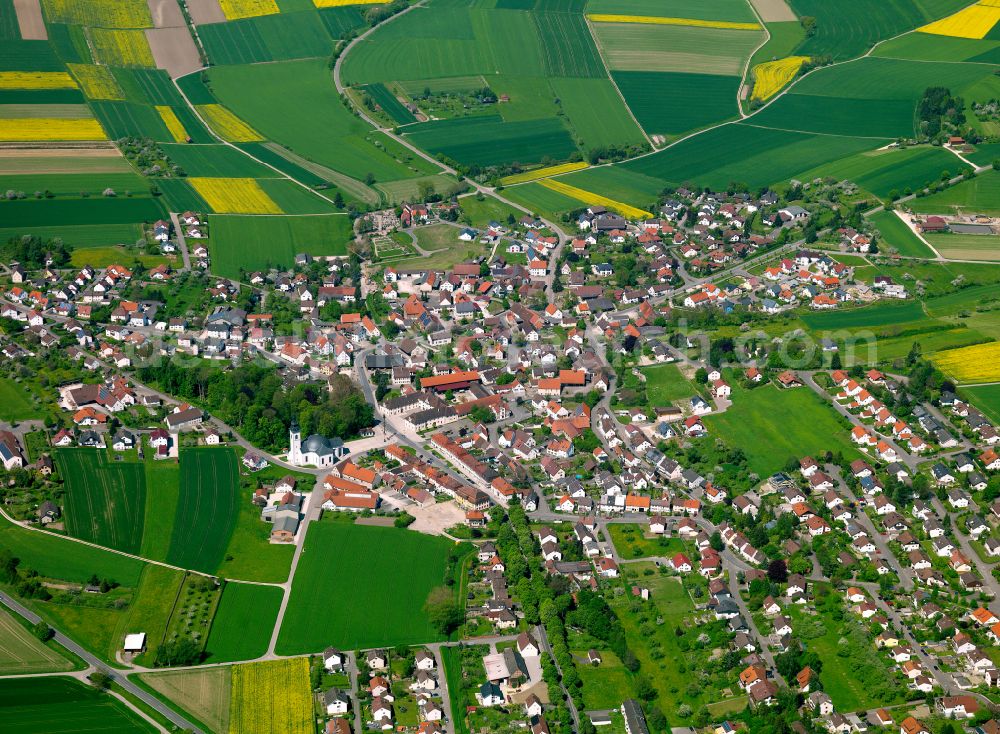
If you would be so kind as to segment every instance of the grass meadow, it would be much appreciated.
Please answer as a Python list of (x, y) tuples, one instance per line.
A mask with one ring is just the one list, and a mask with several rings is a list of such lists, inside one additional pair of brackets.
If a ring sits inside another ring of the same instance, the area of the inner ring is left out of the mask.
[(646, 391), (650, 404), (656, 406), (664, 406), (669, 405), (677, 401), (694, 397), (698, 392), (695, 387), (681, 372), (677, 364), (665, 364), (663, 365), (644, 368), (643, 373), (646, 378)]
[(881, 235), (878, 245), (882, 251), (888, 246), (896, 250), (902, 256), (934, 258), (934, 254), (904, 222), (892, 211), (883, 210), (869, 217), (869, 221), (876, 227)]
[[(300, 560), (276, 650), (281, 655), (308, 653), (332, 645), (350, 649), (418, 643), (441, 639), (441, 635), (435, 630), (421, 611), (431, 590), (443, 583), (448, 550), (453, 544), (441, 538), (398, 529), (353, 524), (350, 520), (334, 518), (312, 523), (309, 527), (305, 549)], [(316, 625), (316, 610), (323, 610), (324, 622)]]
[(214, 619), (206, 645), (207, 663), (229, 662), (253, 659), (266, 653), (282, 597), (281, 588), (231, 582), (226, 585)]
[(17, 422), (41, 417), (42, 413), (29, 394), (11, 378), (0, 378), (0, 420), (11, 422)]
[(733, 405), (724, 413), (705, 416), (703, 420), (712, 438), (721, 438), (730, 446), (742, 448), (747, 456), (750, 470), (763, 478), (781, 469), (790, 458), (823, 453), (828, 450), (842, 453), (853, 458), (857, 453), (850, 440), (850, 429), (842, 424), (831, 405), (807, 387), (781, 389), (772, 384), (747, 391), (733, 384)]

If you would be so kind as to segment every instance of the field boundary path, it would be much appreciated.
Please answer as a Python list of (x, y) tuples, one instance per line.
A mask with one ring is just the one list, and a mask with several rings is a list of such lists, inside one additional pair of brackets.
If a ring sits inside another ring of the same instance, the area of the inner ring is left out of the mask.
[[(189, 730), (195, 734), (205, 734), (205, 732), (154, 696), (137, 686), (124, 674), (109, 667), (95, 656), (53, 626), (54, 640), (93, 667), (109, 675), (113, 682), (119, 685), (126, 691), (163, 716), (179, 728)], [(0, 603), (32, 624), (42, 621), (41, 617), (19, 603), (4, 592), (0, 592)]]

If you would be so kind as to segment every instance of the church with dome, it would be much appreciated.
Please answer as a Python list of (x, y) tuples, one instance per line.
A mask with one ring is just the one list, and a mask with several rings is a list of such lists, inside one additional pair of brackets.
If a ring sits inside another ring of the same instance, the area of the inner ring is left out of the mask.
[(300, 428), (295, 419), (289, 429), (290, 443), (290, 449), (288, 455), (288, 462), (297, 466), (307, 466), (326, 467), (331, 466), (349, 453), (349, 451), (341, 439), (337, 438), (330, 439), (316, 434), (311, 435), (303, 441)]

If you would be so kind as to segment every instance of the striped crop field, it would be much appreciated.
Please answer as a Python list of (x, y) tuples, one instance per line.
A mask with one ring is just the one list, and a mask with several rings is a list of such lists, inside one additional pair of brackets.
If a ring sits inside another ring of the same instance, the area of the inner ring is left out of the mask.
[(98, 121), (94, 119), (51, 118), (9, 118), (0, 120), (0, 142), (52, 141), (82, 141), (105, 140), (107, 136)]
[(144, 31), (140, 30), (130, 30), (93, 28), (89, 30), (90, 39), (97, 57), (103, 63), (112, 66), (124, 66), (155, 67), (155, 62)]
[(505, 186), (514, 184), (530, 182), (540, 179), (581, 170), (588, 168), (589, 164), (585, 162), (575, 162), (545, 167), (508, 176), (501, 179), (500, 183)]
[(1000, 0), (979, 0), (981, 1), (947, 17), (917, 29), (923, 33), (969, 39), (982, 39), (987, 36), (1000, 19)]
[(251, 214), (283, 214), (283, 211), (260, 186), (256, 180), (251, 178), (214, 178), (192, 177), (187, 180), (216, 213)]
[(181, 143), (186, 142), (188, 136), (186, 130), (174, 111), (171, 107), (158, 105), (155, 108), (173, 138), (175, 142)]
[(754, 67), (753, 71), (755, 80), (752, 98), (758, 100), (767, 100), (792, 81), (803, 65), (808, 61), (810, 57), (800, 56), (791, 56), (779, 60), (763, 63)]
[(651, 218), (653, 214), (637, 208), (552, 179), (545, 179), (540, 181), (540, 185), (589, 205), (601, 205), (620, 214), (628, 219), (634, 220)]
[(0, 90), (15, 89), (29, 90), (56, 89), (71, 89), (77, 87), (69, 73), (61, 71), (0, 71)]
[(619, 14), (588, 14), (587, 18), (592, 22), (599, 23), (627, 23), (661, 25), (671, 25), (736, 30), (759, 30), (760, 26), (755, 23), (703, 20), (699, 19), (670, 17), (638, 16)]
[(87, 99), (116, 101), (125, 99), (123, 91), (109, 69), (105, 66), (86, 64), (68, 64), (69, 68)]
[(276, 14), (281, 11), (274, 0), (220, 0), (220, 6), (228, 20), (235, 20), (245, 18)]
[(203, 116), (211, 128), (221, 137), (230, 142), (258, 142), (264, 139), (261, 135), (227, 108), (219, 104), (196, 105), (197, 111)]

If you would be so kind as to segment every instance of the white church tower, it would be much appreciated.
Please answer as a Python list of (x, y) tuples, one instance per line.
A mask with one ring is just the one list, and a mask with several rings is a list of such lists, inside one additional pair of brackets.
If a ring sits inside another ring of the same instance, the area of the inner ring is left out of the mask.
[(295, 465), (302, 465), (301, 442), (301, 433), (297, 418), (293, 418), (289, 431), (290, 447), (288, 457), (288, 462)]

